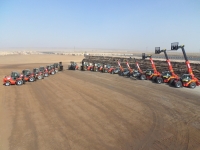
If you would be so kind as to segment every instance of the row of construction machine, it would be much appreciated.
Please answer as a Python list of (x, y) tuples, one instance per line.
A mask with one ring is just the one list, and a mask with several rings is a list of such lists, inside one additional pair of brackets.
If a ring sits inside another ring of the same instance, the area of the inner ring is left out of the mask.
[[(161, 73), (158, 71), (152, 57), (152, 55), (147, 55), (144, 53), (142, 53), (142, 60), (149, 58), (151, 66), (151, 68), (149, 68), (144, 71), (140, 68), (139, 64), (136, 59), (132, 58), (126, 59), (126, 64), (127, 68), (124, 68), (121, 64), (120, 59), (117, 60), (118, 67), (115, 67), (108, 64), (102, 63), (96, 63), (82, 62), (82, 69), (85, 68), (85, 70), (96, 71), (114, 74), (117, 74), (121, 76), (134, 77), (132, 78), (143, 80), (151, 80), (151, 81), (159, 84), (163, 83), (167, 83), (171, 86), (173, 86), (177, 88), (184, 87), (195, 88), (195, 87), (200, 85), (200, 83), (198, 79), (194, 75), (185, 51), (184, 46), (184, 45), (179, 46), (178, 42), (174, 42), (176, 43), (171, 43), (171, 48), (170, 50), (162, 49), (161, 51), (160, 47), (155, 47), (155, 54), (157, 54), (164, 53), (168, 67), (168, 70)], [(181, 48), (185, 61), (185, 62), (187, 69), (188, 74), (184, 74), (179, 77), (174, 71), (171, 63), (167, 54), (167, 51), (172, 51), (177, 50)], [(130, 67), (129, 61), (132, 61), (130, 60), (134, 60), (135, 65), (134, 69)]]
[(81, 71), (91, 71), (104, 73), (108, 73), (109, 72), (110, 74), (109, 70), (112, 66), (109, 64), (102, 63), (98, 63), (92, 62), (82, 61), (82, 64), (80, 68)]
[(30, 69), (24, 69), (20, 75), (20, 73), (16, 71), (12, 71), (10, 76), (5, 76), (3, 79), (3, 85), (7, 86), (14, 85), (21, 85), (26, 83), (27, 82), (35, 82), (33, 81), (44, 79), (44, 77), (48, 77), (50, 74), (53, 75), (59, 71), (62, 71), (63, 69), (63, 67), (62, 62), (58, 62), (60, 63), (56, 63), (49, 65), (48, 65), (45, 67), (42, 66), (38, 68), (34, 68), (32, 72)]
[[(159, 54), (163, 52), (165, 56), (168, 67), (168, 70), (161, 73), (157, 70), (156, 66), (152, 58), (152, 55), (147, 55), (144, 53), (142, 53), (142, 59), (144, 60), (148, 58), (149, 58), (151, 66), (152, 67), (148, 69), (143, 72), (140, 67), (138, 62), (134, 58), (135, 68), (136, 69), (131, 68), (129, 64), (129, 60), (131, 60), (131, 58), (126, 60), (126, 62), (127, 68), (123, 68), (120, 62), (120, 60), (117, 61), (119, 68), (118, 74), (121, 76), (133, 77), (142, 80), (151, 80), (159, 84), (163, 83), (167, 83), (171, 86), (173, 86), (177, 88), (184, 87), (188, 87), (194, 89), (195, 87), (200, 85), (200, 81), (195, 76), (193, 72), (189, 61), (184, 48), (184, 45), (179, 46), (179, 43), (178, 42), (172, 43), (171, 44), (171, 50), (168, 51), (174, 51), (180, 49), (181, 49), (184, 57), (187, 70), (187, 74), (183, 74), (180, 78), (174, 71), (171, 63), (167, 54), (167, 50), (166, 49), (160, 50), (160, 47), (155, 47), (155, 54)], [(107, 72), (111, 72), (115, 69), (111, 68), (111, 69), (112, 70)]]
[(185, 62), (187, 69), (187, 74), (183, 74), (180, 78), (177, 74), (175, 74), (172, 66), (167, 54), (166, 49), (160, 50), (160, 47), (157, 47), (155, 50), (155, 54), (159, 54), (163, 52), (164, 52), (167, 64), (168, 64), (168, 71), (164, 71), (162, 75), (163, 82), (165, 83), (169, 83), (171, 85), (176, 87), (177, 88), (184, 87), (188, 87), (194, 89), (195, 87), (200, 85), (200, 81), (197, 79), (193, 73), (191, 66), (185, 51), (184, 46), (184, 45), (179, 46), (179, 43), (177, 42), (171, 44), (171, 51), (175, 51), (179, 49), (181, 49), (185, 60)]
[(185, 62), (187, 69), (187, 74), (183, 74), (180, 78), (174, 71), (172, 65), (167, 54), (167, 50), (166, 49), (160, 50), (160, 47), (156, 47), (155, 50), (155, 54), (159, 54), (163, 52), (165, 56), (168, 67), (168, 70), (161, 73), (158, 71), (157, 70), (154, 62), (151, 56), (153, 55), (147, 55), (146, 57), (145, 53), (142, 53), (142, 59), (150, 58), (150, 60), (152, 68), (150, 69), (148, 69), (144, 72), (143, 73), (139, 66), (139, 65), (135, 60), (137, 70), (133, 72), (133, 77), (136, 77), (142, 80), (147, 79), (147, 80), (151, 80), (159, 84), (164, 83), (168, 83), (168, 84), (177, 88), (184, 87), (188, 87), (194, 89), (195, 87), (200, 85), (200, 83), (193, 73), (191, 66), (186, 54), (184, 47), (184, 45), (179, 46), (177, 42), (171, 44), (171, 51), (181, 49), (185, 60)]

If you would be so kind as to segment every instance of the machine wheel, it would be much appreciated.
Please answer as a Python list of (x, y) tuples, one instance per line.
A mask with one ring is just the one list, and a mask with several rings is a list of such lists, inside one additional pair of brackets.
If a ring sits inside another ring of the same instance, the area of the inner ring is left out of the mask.
[(154, 83), (157, 77), (155, 76), (154, 75), (151, 79)]
[(20, 86), (21, 85), (23, 84), (23, 81), (21, 80), (19, 80), (15, 83)]
[(43, 79), (43, 77), (44, 76), (40, 75), (37, 77), (39, 80)]
[(174, 79), (170, 79), (169, 84), (172, 85), (174, 83)]
[(5, 86), (10, 86), (11, 85), (9, 81), (5, 83)]
[(55, 73), (56, 72), (52, 71), (51, 74), (54, 75)]
[(176, 83), (175, 81), (175, 87), (178, 88), (182, 87), (182, 85), (181, 81), (177, 81)]
[(146, 78), (146, 76), (142, 74), (140, 77), (140, 80), (145, 80)]
[(34, 82), (35, 80), (32, 76), (30, 79), (29, 77), (29, 82)]
[(195, 82), (191, 82), (189, 85), (190, 88), (194, 89), (196, 87), (196, 83)]
[(163, 81), (164, 80), (160, 77), (157, 77), (156, 79), (156, 83), (161, 84)]
[(44, 76), (47, 77), (48, 77), (48, 73), (45, 73)]

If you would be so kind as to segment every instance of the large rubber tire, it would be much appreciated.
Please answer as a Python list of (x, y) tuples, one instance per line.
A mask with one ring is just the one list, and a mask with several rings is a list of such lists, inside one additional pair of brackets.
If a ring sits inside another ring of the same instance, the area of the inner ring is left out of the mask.
[(169, 84), (172, 85), (174, 84), (174, 79), (170, 79)]
[(182, 82), (181, 81), (177, 81), (176, 83), (175, 81), (175, 87), (178, 88), (182, 87)]
[(190, 88), (194, 89), (196, 87), (196, 83), (195, 82), (191, 82), (189, 85)]
[(29, 82), (34, 82), (36, 80), (32, 77), (30, 77), (29, 80)]
[(21, 80), (19, 80), (15, 83), (19, 86), (23, 84), (23, 81)]
[(10, 82), (6, 82), (5, 85), (6, 86), (10, 86), (11, 85)]
[(157, 77), (155, 76), (154, 76), (151, 78), (152, 82), (155, 82)]
[(156, 83), (159, 84), (160, 84), (164, 81), (163, 80), (161, 77), (157, 77), (156, 79)]
[(44, 76), (40, 75), (37, 77), (39, 81), (40, 80), (44, 78), (42, 77)]
[(143, 74), (141, 75), (140, 76), (140, 80), (146, 80), (146, 76)]
[(49, 76), (48, 73), (45, 73), (44, 76), (47, 77)]

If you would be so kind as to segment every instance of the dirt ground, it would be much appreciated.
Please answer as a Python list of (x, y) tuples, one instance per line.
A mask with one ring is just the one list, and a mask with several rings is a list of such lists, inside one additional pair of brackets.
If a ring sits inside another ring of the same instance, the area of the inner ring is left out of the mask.
[(164, 84), (160, 85), (146, 81), (133, 80), (115, 75), (103, 73), (84, 71), (72, 71), (66, 70), (67, 64), (72, 60), (80, 62), (83, 57), (80, 56), (43, 55), (13, 56), (0, 56), (0, 77), (10, 74), (11, 71), (16, 70), (21, 72), (22, 69), (38, 67), (50, 63), (62, 61), (64, 65), (65, 70), (42, 80), (20, 86), (14, 86), (7, 87), (0, 85), (0, 149), (3, 150), (65, 150), (72, 149), (77, 150), (84, 149), (115, 150), (138, 149), (163, 150), (167, 149), (182, 150), (200, 150), (200, 86), (193, 90), (186, 88), (175, 89)]

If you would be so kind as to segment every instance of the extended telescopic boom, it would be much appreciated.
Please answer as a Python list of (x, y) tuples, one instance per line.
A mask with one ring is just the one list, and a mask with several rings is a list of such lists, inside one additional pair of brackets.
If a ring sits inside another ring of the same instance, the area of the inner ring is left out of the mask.
[(154, 74), (160, 74), (157, 70), (153, 60), (152, 57), (152, 55), (145, 56), (145, 53), (142, 53), (142, 58), (144, 59), (149, 57), (150, 59), (150, 60), (152, 67), (153, 71), (154, 69)]
[(173, 76), (177, 78), (179, 77), (174, 73), (174, 71), (170, 61), (166, 52), (166, 49), (160, 50), (160, 47), (156, 47), (155, 50), (155, 54), (160, 54), (162, 51), (164, 54), (166, 59), (167, 65), (168, 63), (168, 68), (172, 75)]

